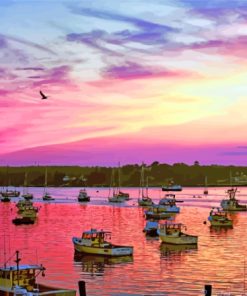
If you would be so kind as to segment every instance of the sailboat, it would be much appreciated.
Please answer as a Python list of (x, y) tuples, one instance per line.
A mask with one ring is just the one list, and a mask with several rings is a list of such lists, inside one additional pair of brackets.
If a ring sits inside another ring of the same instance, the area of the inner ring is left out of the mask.
[(19, 197), (20, 193), (19, 191), (15, 190), (10, 190), (8, 189), (9, 187), (10, 179), (9, 181), (8, 170), (8, 165), (7, 168), (7, 189), (3, 191), (1, 193), (2, 197), (1, 201), (7, 202), (5, 201), (10, 201), (10, 198), (13, 197)]
[(207, 181), (207, 176), (205, 176), (205, 186), (203, 194), (206, 195), (208, 194)]
[(46, 168), (45, 172), (45, 176), (44, 191), (43, 200), (47, 201), (54, 200), (55, 200), (47, 191), (47, 168)]
[(27, 178), (28, 174), (29, 173), (25, 172), (24, 184), (22, 197), (26, 199), (27, 200), (33, 199), (33, 195), (32, 193), (28, 193), (28, 187)]
[(124, 198), (125, 200), (129, 200), (129, 193), (127, 193), (120, 191), (121, 185), (121, 173), (120, 162), (118, 165), (118, 191), (116, 193), (118, 196)]
[(142, 165), (141, 171), (140, 186), (139, 195), (142, 197), (138, 199), (138, 205), (141, 206), (150, 206), (154, 204), (152, 200), (148, 195), (148, 178), (147, 176), (146, 183), (145, 194), (144, 191), (144, 185), (145, 187), (144, 180), (144, 166)]
[[(121, 194), (119, 194), (120, 190), (119, 189), (119, 185), (117, 188), (115, 185), (115, 171), (113, 167), (112, 172), (111, 181), (111, 185), (109, 191), (108, 201), (111, 202), (123, 202), (127, 199), (126, 198), (125, 196), (121, 196)], [(112, 190), (112, 196), (110, 196), (111, 192), (111, 188)]]

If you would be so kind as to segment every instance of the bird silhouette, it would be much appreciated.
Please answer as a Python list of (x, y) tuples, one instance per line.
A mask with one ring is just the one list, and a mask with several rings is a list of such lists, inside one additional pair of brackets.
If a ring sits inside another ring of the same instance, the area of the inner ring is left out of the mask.
[(46, 99), (49, 98), (45, 95), (44, 94), (41, 90), (40, 93), (40, 94), (42, 98), (40, 99)]

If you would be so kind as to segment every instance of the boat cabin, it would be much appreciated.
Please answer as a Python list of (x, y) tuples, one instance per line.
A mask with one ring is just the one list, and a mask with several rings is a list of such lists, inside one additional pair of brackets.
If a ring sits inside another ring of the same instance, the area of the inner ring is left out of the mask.
[(5, 290), (6, 291), (11, 289), (15, 286), (20, 286), (24, 288), (28, 291), (33, 291), (34, 288), (35, 290), (36, 284), (36, 278), (38, 274), (36, 274), (42, 272), (46, 269), (41, 265), (22, 265), (17, 268), (17, 266), (4, 267), (0, 268), (0, 286), (1, 290)]
[(227, 217), (227, 213), (219, 208), (212, 208), (212, 210), (210, 212), (210, 216), (225, 217)]
[(163, 232), (167, 235), (177, 235), (182, 233), (182, 229), (186, 229), (185, 225), (181, 223), (162, 223), (164, 224), (160, 224), (160, 230)]
[(105, 243), (109, 244), (110, 243), (106, 242), (106, 239), (111, 239), (111, 232), (109, 232), (101, 230), (99, 231), (95, 229), (91, 229), (90, 231), (86, 231), (82, 233), (82, 240), (84, 240), (92, 242), (93, 245), (98, 245), (105, 244)]

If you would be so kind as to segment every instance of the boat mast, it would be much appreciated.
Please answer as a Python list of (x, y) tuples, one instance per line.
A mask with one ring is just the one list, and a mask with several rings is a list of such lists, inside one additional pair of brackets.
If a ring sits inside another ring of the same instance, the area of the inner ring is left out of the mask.
[(144, 196), (144, 167), (142, 162), (141, 176), (141, 195), (143, 199)]
[(16, 262), (17, 268), (17, 283), (19, 287), (19, 263), (21, 260), (19, 257), (19, 252), (17, 249), (16, 254), (16, 260), (13, 262)]
[(146, 197), (148, 197), (148, 177), (147, 175), (146, 182)]
[(46, 194), (47, 180), (47, 168), (46, 166), (45, 173), (45, 177), (44, 190), (45, 195)]
[(120, 172), (120, 161), (118, 164), (118, 186), (117, 193), (121, 192), (120, 191), (120, 185), (121, 187), (120, 183), (121, 185)]

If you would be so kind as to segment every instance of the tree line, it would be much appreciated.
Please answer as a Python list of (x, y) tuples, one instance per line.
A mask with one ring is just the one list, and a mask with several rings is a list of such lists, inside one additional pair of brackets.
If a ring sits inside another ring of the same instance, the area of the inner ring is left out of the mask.
[[(48, 186), (102, 186), (106, 187), (110, 186), (113, 167), (104, 167), (96, 166), (92, 167), (70, 166), (28, 166), (18, 167), (2, 166), (0, 169), (0, 186), (23, 186), (25, 178), (25, 174), (27, 175), (26, 182), (29, 186), (43, 186), (45, 179), (45, 171), (47, 171)], [(148, 182), (149, 186), (161, 186), (166, 184), (173, 180), (174, 184), (179, 184), (183, 186), (204, 186), (207, 179), (207, 186), (232, 185), (236, 185), (238, 179), (238, 185), (247, 185), (247, 167), (242, 166), (200, 165), (197, 160), (193, 165), (188, 165), (184, 163), (176, 163), (171, 165), (155, 161), (150, 165), (143, 164), (145, 173), (145, 178), (148, 177)], [(121, 186), (140, 186), (140, 181), (141, 169), (142, 165), (138, 164), (129, 164), (120, 167)], [(117, 166), (114, 169), (116, 178), (115, 183), (117, 183), (119, 170)], [(235, 176), (241, 176), (238, 178)]]

